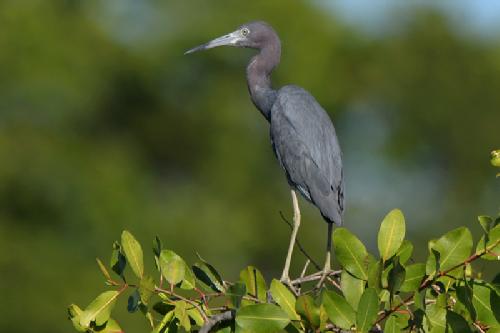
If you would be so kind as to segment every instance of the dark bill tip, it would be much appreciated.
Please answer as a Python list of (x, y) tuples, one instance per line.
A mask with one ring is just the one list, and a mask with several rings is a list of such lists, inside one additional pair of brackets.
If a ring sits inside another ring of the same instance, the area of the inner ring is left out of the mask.
[(204, 45), (200, 45), (188, 50), (188, 51), (185, 52), (184, 55), (190, 54), (195, 52), (205, 50), (207, 45), (208, 44), (202, 44)]

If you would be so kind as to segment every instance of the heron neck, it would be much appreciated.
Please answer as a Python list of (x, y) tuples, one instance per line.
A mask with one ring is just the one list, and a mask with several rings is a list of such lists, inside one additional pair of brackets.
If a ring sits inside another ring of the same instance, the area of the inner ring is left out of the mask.
[(268, 121), (270, 121), (272, 107), (276, 99), (277, 93), (276, 91), (272, 89), (270, 75), (274, 68), (279, 64), (280, 58), (280, 50), (279, 39), (276, 43), (262, 48), (258, 54), (254, 56), (247, 67), (247, 81), (250, 94), (252, 101), (254, 104)]

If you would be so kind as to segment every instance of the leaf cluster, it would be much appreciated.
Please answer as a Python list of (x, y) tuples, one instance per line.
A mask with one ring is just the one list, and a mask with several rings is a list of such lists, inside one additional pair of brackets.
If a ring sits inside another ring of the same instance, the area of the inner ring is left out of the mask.
[[(425, 262), (417, 263), (412, 259), (413, 245), (405, 237), (406, 228), (403, 213), (396, 208), (383, 219), (378, 235), (378, 256), (369, 253), (363, 243), (346, 228), (339, 228), (332, 234), (336, 257), (342, 270), (329, 272), (327, 278), (328, 284), (323, 288), (308, 288), (308, 284), (321, 278), (321, 271), (306, 276), (306, 267), (301, 277), (285, 284), (275, 279), (268, 284), (257, 267), (249, 266), (242, 270), (238, 282), (226, 282), (214, 267), (200, 257), (191, 267), (177, 254), (169, 249), (164, 249), (158, 236), (153, 243), (154, 260), (158, 276), (156, 280), (145, 272), (142, 246), (129, 231), (123, 231), (120, 242), (114, 242), (109, 268), (118, 278), (113, 278), (107, 267), (97, 258), (97, 263), (110, 288), (99, 295), (83, 310), (73, 304), (68, 307), (69, 318), (78, 332), (123, 332), (117, 322), (111, 318), (111, 313), (118, 298), (128, 293), (127, 308), (129, 312), (141, 312), (149, 323), (152, 333), (195, 332), (245, 333), (250, 332), (336, 332), (348, 330), (359, 332), (474, 332), (500, 332), (500, 273), (490, 283), (481, 278), (481, 274), (473, 271), (471, 263), (477, 260), (496, 261), (500, 260), (500, 217), (479, 216), (483, 234), (474, 248), (472, 235), (466, 227), (458, 228), (429, 243), (429, 254)], [(129, 265), (135, 283), (129, 283), (124, 274)]]

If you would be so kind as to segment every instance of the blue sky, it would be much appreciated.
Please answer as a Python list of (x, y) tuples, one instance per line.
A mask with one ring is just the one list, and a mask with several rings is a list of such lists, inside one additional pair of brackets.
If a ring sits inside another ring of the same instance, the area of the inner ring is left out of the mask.
[(478, 34), (487, 37), (499, 36), (500, 32), (500, 1), (496, 0), (443, 0), (439, 1), (433, 0), (322, 0), (315, 0), (319, 5), (324, 6), (335, 12), (340, 17), (346, 21), (368, 32), (381, 33), (392, 13), (399, 10), (410, 10), (416, 7), (424, 5), (436, 7), (446, 13), (459, 30), (469, 35), (474, 35)]

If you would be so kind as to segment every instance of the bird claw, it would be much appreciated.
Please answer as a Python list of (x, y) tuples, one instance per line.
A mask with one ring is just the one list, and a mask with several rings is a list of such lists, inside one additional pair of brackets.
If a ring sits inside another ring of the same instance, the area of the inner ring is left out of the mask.
[(320, 290), (324, 285), (324, 283), (326, 279), (330, 272), (330, 270), (324, 270), (322, 273), (321, 277), (318, 283), (315, 288), (315, 289)]

